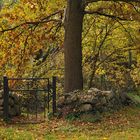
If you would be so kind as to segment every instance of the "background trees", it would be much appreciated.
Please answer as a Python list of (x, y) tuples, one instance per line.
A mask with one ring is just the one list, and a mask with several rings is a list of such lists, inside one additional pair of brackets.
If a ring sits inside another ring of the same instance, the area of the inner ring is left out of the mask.
[[(128, 1), (124, 0), (120, 1), (96, 1), (88, 0), (83, 2), (82, 0), (68, 0), (67, 3), (63, 0), (57, 1), (52, 0), (48, 1), (23, 0), (19, 1), (3, 2), (0, 17), (0, 28), (1, 32), (0, 41), (0, 75), (15, 76), (40, 76), (44, 77), (46, 76), (57, 75), (60, 79), (63, 87), (63, 80), (65, 75), (65, 90), (67, 92), (77, 89), (83, 89), (83, 82), (85, 87), (97, 86), (102, 88), (121, 87), (119, 86), (127, 87), (125, 74), (126, 72), (132, 79), (137, 87), (139, 84), (139, 79), (137, 75), (139, 75), (139, 63), (140, 59), (139, 54), (139, 1), (133, 1), (135, 0)], [(66, 14), (64, 18), (64, 8), (67, 4)], [(64, 75), (64, 59), (65, 61), (65, 73)], [(65, 40), (64, 37), (64, 27), (65, 29)], [(65, 59), (63, 58), (65, 53)]]
[[(91, 0), (84, 1), (80, 0), (76, 1), (71, 1), (67, 0), (67, 4), (66, 24), (65, 27), (66, 30), (65, 35), (65, 45), (64, 43), (65, 51), (65, 91), (68, 92), (77, 89), (82, 89), (83, 85), (82, 78), (83, 80), (82, 71), (81, 59), (82, 57), (81, 52), (82, 46), (81, 48), (82, 32), (83, 18), (84, 14), (93, 14), (103, 16), (110, 18), (114, 21), (116, 21), (122, 26), (123, 26), (126, 31), (126, 29), (120, 21), (120, 20), (124, 21), (133, 20), (137, 20), (137, 17), (133, 9), (137, 12), (138, 12), (137, 8), (131, 3), (121, 3), (124, 2), (134, 2), (133, 0), (131, 1), (123, 1), (120, 3), (116, 3), (112, 1), (107, 2), (101, 1), (96, 0), (97, 4), (95, 3), (94, 2), (92, 6), (88, 5), (88, 4), (96, 1)], [(104, 33), (103, 29), (98, 35), (103, 34), (100, 36), (102, 40), (100, 42), (98, 46), (96, 46), (98, 50), (94, 58), (94, 62), (92, 62), (92, 67), (93, 69), (90, 77), (89, 86), (90, 88), (92, 85), (92, 81), (96, 71), (96, 64), (99, 58), (100, 60), (105, 58), (102, 57), (105, 57), (105, 52), (102, 52), (102, 55), (101, 53), (101, 49), (107, 37), (110, 33), (110, 29), (108, 30), (106, 26), (105, 33)], [(133, 39), (130, 34), (129, 38), (133, 41)], [(105, 8), (102, 6), (106, 4)], [(70, 32), (67, 32), (69, 28)], [(93, 52), (95, 53), (95, 49)]]

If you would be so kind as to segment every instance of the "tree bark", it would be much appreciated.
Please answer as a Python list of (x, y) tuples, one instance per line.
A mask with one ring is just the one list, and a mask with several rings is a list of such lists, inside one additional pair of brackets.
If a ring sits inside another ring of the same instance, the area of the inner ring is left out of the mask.
[(67, 0), (67, 8), (65, 18), (65, 24), (64, 22), (65, 30), (64, 48), (65, 64), (65, 81), (64, 88), (65, 92), (70, 92), (74, 90), (81, 89), (83, 89), (83, 84), (82, 65), (82, 48), (81, 44), (82, 40), (82, 28), (84, 12), (83, 13), (84, 7), (82, 7), (82, 0)]

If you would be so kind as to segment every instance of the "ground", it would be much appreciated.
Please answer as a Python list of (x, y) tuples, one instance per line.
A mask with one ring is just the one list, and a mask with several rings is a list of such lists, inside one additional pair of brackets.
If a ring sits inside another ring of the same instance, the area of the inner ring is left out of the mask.
[(1, 121), (0, 122), (0, 140), (139, 140), (140, 138), (140, 108), (138, 107), (125, 107), (113, 113), (108, 113), (103, 115), (101, 121), (94, 122), (94, 119), (89, 122), (84, 122), (77, 120), (72, 121), (67, 119), (56, 119), (56, 118), (40, 124), (10, 124), (8, 125)]

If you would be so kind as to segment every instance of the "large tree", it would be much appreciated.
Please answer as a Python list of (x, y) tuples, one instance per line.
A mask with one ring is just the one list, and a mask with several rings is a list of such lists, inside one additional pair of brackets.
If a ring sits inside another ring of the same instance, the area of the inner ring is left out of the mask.
[(67, 5), (65, 19), (65, 38), (64, 42), (65, 56), (65, 92), (69, 92), (77, 89), (81, 89), (83, 88), (83, 84), (82, 65), (82, 44), (81, 46), (82, 38), (82, 29), (84, 14), (97, 14), (102, 16), (106, 16), (110, 18), (116, 18), (119, 20), (123, 20), (123, 17), (121, 16), (109, 14), (104, 13), (101, 11), (85, 11), (86, 6), (91, 3), (99, 2), (103, 1), (108, 2), (123, 2), (125, 5), (125, 3), (132, 4), (133, 2), (138, 3), (140, 2), (140, 0), (67, 0)]
[(84, 8), (84, 6), (82, 6), (82, 0), (68, 0), (67, 3), (67, 7), (65, 19), (65, 38), (64, 42), (65, 54), (65, 92), (68, 92), (77, 89), (81, 89), (83, 88), (83, 84), (82, 67), (82, 48), (81, 44), (82, 36), (82, 27), (84, 12), (83, 14)]

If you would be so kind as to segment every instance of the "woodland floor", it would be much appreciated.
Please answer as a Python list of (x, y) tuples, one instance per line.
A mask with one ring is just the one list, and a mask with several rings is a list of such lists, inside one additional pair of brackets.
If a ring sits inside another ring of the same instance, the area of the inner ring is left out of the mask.
[(47, 122), (39, 124), (25, 124), (27, 125), (16, 124), (6, 125), (4, 122), (0, 121), (0, 140), (140, 140), (140, 107), (126, 107), (118, 111), (111, 114), (104, 114), (102, 121), (98, 122), (89, 123), (89, 122), (74, 121), (59, 119), (54, 119), (50, 120)]

